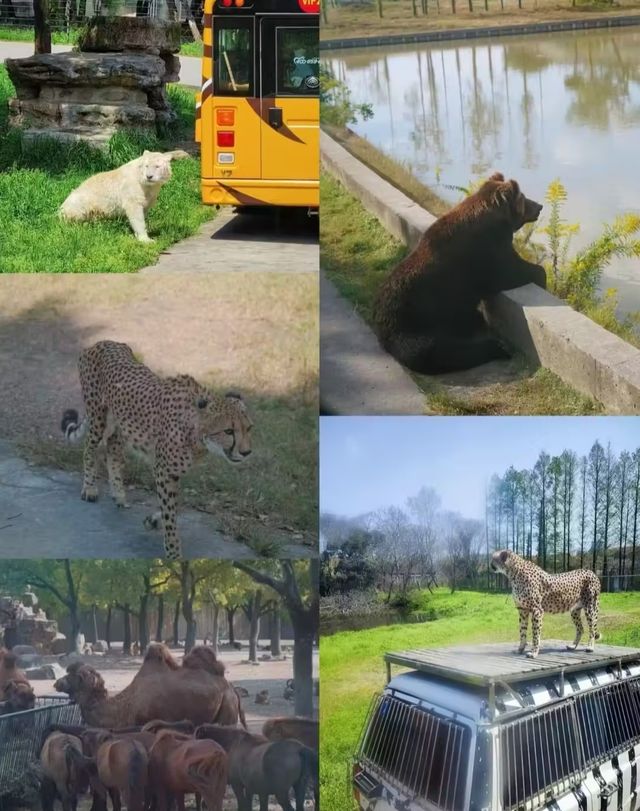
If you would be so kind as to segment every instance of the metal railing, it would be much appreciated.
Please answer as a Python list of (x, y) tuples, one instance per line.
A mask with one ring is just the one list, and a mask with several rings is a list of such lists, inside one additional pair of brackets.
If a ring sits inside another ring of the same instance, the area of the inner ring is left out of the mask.
[[(588, 770), (640, 742), (640, 677), (630, 677), (568, 698), (563, 702), (543, 709), (531, 708), (531, 714), (513, 720), (496, 723), (493, 727), (498, 737), (498, 785), (504, 811), (511, 811), (525, 807), (530, 811), (543, 807), (550, 796), (558, 797), (580, 784)], [(414, 800), (428, 803), (446, 811), (457, 811), (464, 808), (468, 769), (472, 760), (470, 748), (471, 731), (467, 726), (384, 693), (373, 698), (355, 759), (375, 776)]]
[(470, 745), (471, 733), (468, 727), (414, 705), (410, 705), (391, 696), (382, 694), (376, 697), (371, 717), (358, 754), (359, 761), (409, 796), (427, 801), (446, 811), (461, 811), (464, 807), (467, 768), (470, 760)]
[(547, 791), (553, 785), (555, 797), (569, 790), (579, 779), (583, 772), (583, 760), (579, 739), (574, 704), (563, 704), (506, 724), (499, 730), (500, 744), (500, 768), (502, 792), (502, 805), (505, 810), (521, 807), (525, 802), (532, 800), (532, 809), (544, 804)]
[(0, 715), (0, 797), (9, 795), (22, 784), (31, 765), (38, 759), (44, 732), (50, 724), (82, 724), (81, 712), (79, 706), (69, 702), (67, 697), (53, 697), (36, 698), (36, 707), (31, 710), (4, 715)]
[(498, 732), (500, 744), (500, 770), (503, 808), (507, 811), (521, 807), (526, 803), (528, 808), (535, 809), (543, 805), (550, 792), (555, 796), (559, 796), (580, 782), (588, 769), (640, 741), (640, 676), (597, 688), (568, 699), (565, 703), (542, 710), (534, 710), (532, 715), (500, 725)]

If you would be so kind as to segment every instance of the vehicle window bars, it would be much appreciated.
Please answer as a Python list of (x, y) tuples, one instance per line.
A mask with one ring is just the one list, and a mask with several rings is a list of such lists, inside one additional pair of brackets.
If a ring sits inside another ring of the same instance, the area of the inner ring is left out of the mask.
[(380, 776), (412, 798), (425, 800), (447, 811), (461, 811), (464, 806), (467, 768), (470, 761), (469, 755), (471, 732), (468, 727), (388, 695), (377, 695), (374, 701), (369, 723), (357, 758)]

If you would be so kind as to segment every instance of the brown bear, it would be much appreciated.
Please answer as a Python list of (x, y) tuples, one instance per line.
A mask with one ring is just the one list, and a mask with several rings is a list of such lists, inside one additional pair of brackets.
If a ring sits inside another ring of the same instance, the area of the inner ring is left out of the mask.
[(416, 248), (391, 273), (382, 284), (374, 308), (374, 320), (381, 345), (401, 363), (417, 373), (434, 374), (471, 368), (495, 359), (509, 357), (509, 353), (500, 341), (490, 333), (479, 307), (482, 300), (499, 292), (532, 283), (546, 288), (545, 269), (520, 257), (513, 247), (513, 234), (525, 224), (536, 221), (542, 209), (541, 205), (525, 197), (515, 180), (505, 181), (503, 174), (496, 173), (478, 190), (437, 220), (425, 233)]

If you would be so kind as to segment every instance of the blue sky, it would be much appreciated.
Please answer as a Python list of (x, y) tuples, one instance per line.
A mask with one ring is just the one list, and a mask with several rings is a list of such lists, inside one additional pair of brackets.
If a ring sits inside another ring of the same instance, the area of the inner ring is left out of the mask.
[(414, 495), (422, 486), (433, 486), (441, 496), (443, 509), (458, 511), (466, 516), (481, 518), (484, 514), (484, 493), (486, 484), (493, 473), (502, 473), (512, 464), (517, 468), (532, 468), (540, 451), (545, 449), (551, 456), (569, 448), (579, 454), (587, 453), (597, 438), (604, 445), (610, 442), (616, 454), (624, 449), (633, 450), (640, 445), (640, 420), (636, 417), (492, 417), (326, 417), (321, 420), (320, 445), (320, 502), (322, 511), (347, 516), (354, 516), (391, 505), (402, 506), (408, 496)]

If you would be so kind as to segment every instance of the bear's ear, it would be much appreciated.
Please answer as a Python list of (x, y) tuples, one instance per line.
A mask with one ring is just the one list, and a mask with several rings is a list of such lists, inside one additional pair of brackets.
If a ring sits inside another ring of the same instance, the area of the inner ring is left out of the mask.
[(519, 184), (514, 180), (512, 179), (504, 184), (506, 188), (503, 199), (508, 202), (511, 210), (519, 222), (523, 221), (525, 213), (526, 199), (520, 190)]
[(514, 180), (509, 181), (501, 182), (495, 191), (494, 196), (495, 205), (503, 207), (511, 213), (517, 213), (520, 206), (524, 215), (524, 196), (521, 194), (518, 183)]
[(508, 557), (509, 553), (507, 550), (503, 550), (500, 554), (499, 557), (500, 561), (504, 564), (506, 561)]
[(490, 176), (489, 180), (492, 181), (500, 182), (504, 182), (505, 179), (503, 174), (499, 172), (496, 172)]
[(509, 182), (512, 187), (512, 199), (513, 207), (519, 219), (524, 219), (526, 203), (526, 199), (524, 195), (520, 190), (518, 183), (514, 180), (510, 180)]

